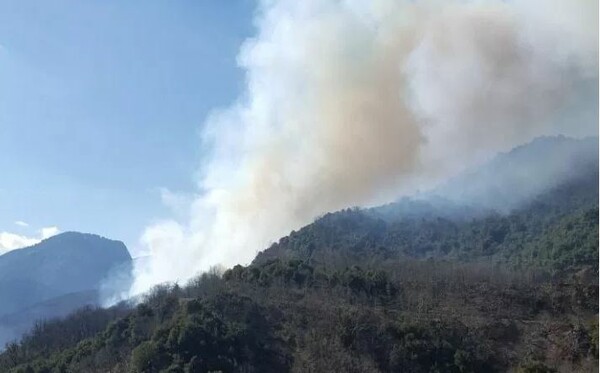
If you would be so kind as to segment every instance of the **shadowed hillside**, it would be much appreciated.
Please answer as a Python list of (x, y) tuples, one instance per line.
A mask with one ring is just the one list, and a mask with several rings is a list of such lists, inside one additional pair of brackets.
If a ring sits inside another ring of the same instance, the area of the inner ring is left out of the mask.
[[(0, 256), (0, 332), (0, 342), (4, 343), (13, 338), (19, 338), (21, 334), (30, 328), (35, 320), (63, 316), (84, 305), (100, 305), (100, 296), (124, 289), (111, 288), (112, 284), (104, 282), (110, 277), (122, 273), (130, 276), (131, 256), (122, 242), (106, 239), (96, 235), (73, 232), (67, 232), (52, 237), (32, 246), (12, 251)], [(124, 282), (118, 286), (127, 287), (129, 282)]]

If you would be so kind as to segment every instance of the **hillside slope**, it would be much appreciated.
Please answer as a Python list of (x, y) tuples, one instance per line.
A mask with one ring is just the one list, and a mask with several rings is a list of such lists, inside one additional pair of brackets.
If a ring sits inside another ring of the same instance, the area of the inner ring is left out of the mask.
[[(493, 183), (496, 195), (520, 194), (512, 201), (519, 201), (510, 209), (495, 210), (489, 203), (480, 204), (473, 201), (467, 205), (437, 196), (429, 199), (404, 199), (392, 204), (366, 210), (352, 209), (327, 214), (309, 225), (291, 234), (258, 255), (254, 262), (258, 264), (274, 258), (298, 259), (320, 262), (343, 261), (351, 257), (364, 263), (371, 261), (433, 258), (471, 262), (492, 262), (513, 269), (533, 268), (551, 271), (572, 271), (584, 266), (591, 266), (598, 271), (598, 176), (597, 139), (571, 140), (561, 138), (537, 140), (510, 153), (502, 155), (476, 173), (468, 174), (452, 183), (463, 184), (469, 181), (479, 187), (488, 182), (488, 169), (503, 169), (502, 175), (510, 179), (508, 169), (518, 158), (520, 167), (516, 175), (536, 174), (536, 168), (553, 169), (552, 177), (544, 176), (551, 181), (546, 187), (536, 186), (539, 192), (525, 197), (510, 182), (500, 181)], [(552, 153), (553, 146), (558, 148), (553, 156), (540, 160), (532, 156), (544, 148), (546, 153)], [(478, 189), (479, 197), (487, 194)], [(597, 145), (590, 149), (589, 143)]]
[(487, 208), (502, 212), (508, 212), (521, 206), (537, 196), (561, 184), (566, 180), (575, 179), (588, 175), (598, 169), (598, 137), (575, 139), (562, 136), (548, 137), (535, 138), (532, 142), (517, 147), (506, 153), (501, 153), (485, 164), (473, 170), (467, 171), (436, 188), (430, 194), (459, 204)]
[(121, 304), (106, 310), (88, 308), (64, 319), (43, 323), (0, 355), (0, 370), (12, 372), (257, 372), (587, 372), (597, 372), (598, 359), (598, 159), (578, 166), (580, 170), (522, 200), (510, 209), (498, 211), (487, 206), (467, 205), (446, 198), (405, 199), (392, 204), (367, 210), (351, 209), (325, 215), (263, 251), (250, 266), (236, 266), (222, 273), (206, 273), (185, 286), (159, 285), (136, 306)]

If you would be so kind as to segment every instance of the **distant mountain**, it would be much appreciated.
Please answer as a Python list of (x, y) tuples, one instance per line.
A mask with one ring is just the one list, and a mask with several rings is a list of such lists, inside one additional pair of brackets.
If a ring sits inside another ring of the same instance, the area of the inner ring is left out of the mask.
[[(132, 259), (126, 247), (122, 242), (107, 239), (96, 235), (73, 232), (66, 232), (47, 239), (33, 246), (11, 251), (0, 256), (0, 344), (28, 329), (36, 319), (50, 318), (64, 315), (83, 305), (99, 305), (100, 296), (123, 290), (129, 286)], [(119, 278), (119, 283), (115, 282), (112, 278)]]
[(76, 293), (71, 293), (38, 303), (12, 313), (0, 316), (0, 351), (5, 343), (14, 340), (18, 340), (24, 333), (28, 331), (36, 321), (41, 321), (65, 316), (77, 309), (86, 306), (99, 306), (100, 293), (96, 290), (90, 290)]
[(427, 197), (435, 196), (465, 206), (473, 206), (507, 212), (536, 196), (559, 185), (566, 180), (578, 178), (590, 173), (590, 169), (598, 168), (598, 153), (599, 143), (597, 137), (590, 137), (582, 139), (575, 139), (562, 136), (547, 136), (538, 138), (527, 144), (519, 146), (506, 153), (499, 154), (489, 162), (473, 170), (464, 173), (448, 181), (431, 192)]

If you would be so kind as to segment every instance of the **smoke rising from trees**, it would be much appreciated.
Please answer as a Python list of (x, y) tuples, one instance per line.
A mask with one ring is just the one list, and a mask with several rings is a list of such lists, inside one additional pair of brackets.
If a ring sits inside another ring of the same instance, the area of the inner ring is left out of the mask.
[(137, 270), (132, 293), (138, 293), (159, 282), (184, 280), (215, 265), (247, 263), (271, 242), (324, 213), (350, 206), (382, 203), (420, 188), (431, 186), (496, 153), (545, 134), (597, 135), (598, 5), (594, 0), (466, 1), (318, 1), (273, 0), (261, 2), (256, 17), (257, 35), (243, 43), (238, 60), (246, 72), (246, 89), (237, 102), (207, 118), (202, 144), (211, 154), (201, 166), (197, 195), (192, 199), (186, 219), (161, 222), (147, 228), (140, 240), (151, 256)]

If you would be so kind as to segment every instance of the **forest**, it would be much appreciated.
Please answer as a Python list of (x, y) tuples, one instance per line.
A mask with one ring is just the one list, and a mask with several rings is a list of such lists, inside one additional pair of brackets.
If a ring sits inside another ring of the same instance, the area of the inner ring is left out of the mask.
[(545, 372), (598, 371), (598, 173), (596, 169), (549, 190), (506, 214), (468, 206), (408, 199), (374, 209), (348, 209), (320, 217), (315, 222), (291, 234), (260, 253), (251, 265), (207, 272), (185, 284), (164, 284), (156, 287), (138, 302), (124, 302), (107, 309), (87, 307), (63, 319), (41, 321), (21, 340), (8, 344), (0, 357), (1, 372), (313, 372)]

